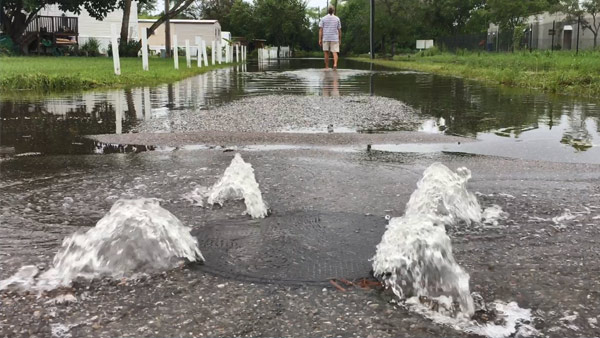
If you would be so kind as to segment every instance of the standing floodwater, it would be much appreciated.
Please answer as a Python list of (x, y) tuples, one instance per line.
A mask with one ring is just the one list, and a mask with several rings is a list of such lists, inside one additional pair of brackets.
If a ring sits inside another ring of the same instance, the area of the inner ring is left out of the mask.
[[(416, 72), (393, 71), (381, 68), (369, 69), (367, 64), (355, 62), (342, 62), (336, 74), (324, 73), (319, 60), (281, 60), (277, 62), (253, 64), (214, 71), (171, 84), (154, 87), (66, 95), (53, 98), (0, 96), (0, 113), (2, 120), (0, 139), (0, 154), (72, 154), (93, 153), (97, 150), (93, 143), (80, 140), (79, 136), (94, 134), (121, 134), (139, 131), (139, 123), (151, 123), (168, 132), (187, 129), (185, 115), (238, 100), (243, 97), (273, 94), (286, 94), (331, 97), (364, 94), (392, 98), (406, 104), (419, 113), (421, 118), (431, 120), (423, 124), (422, 130), (474, 137), (484, 142), (458, 146), (423, 149), (418, 151), (449, 151), (555, 161), (596, 163), (600, 162), (598, 143), (600, 139), (600, 108), (597, 100), (565, 97), (516, 89), (489, 87), (471, 81)], [(105, 152), (122, 150), (117, 143), (112, 147), (99, 149)], [(145, 145), (127, 150), (138, 151), (146, 149)], [(281, 125), (276, 130), (285, 130), (287, 126)], [(400, 151), (391, 146), (385, 150)], [(274, 117), (286, 110), (281, 108)]]

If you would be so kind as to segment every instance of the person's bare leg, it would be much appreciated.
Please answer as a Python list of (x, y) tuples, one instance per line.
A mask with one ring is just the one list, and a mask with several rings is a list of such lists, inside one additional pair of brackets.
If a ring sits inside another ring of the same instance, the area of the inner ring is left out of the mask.
[(333, 57), (334, 61), (333, 68), (336, 69), (337, 69), (338, 59), (338, 54), (337, 52), (333, 52)]
[(329, 51), (324, 51), (325, 68), (326, 69), (330, 68), (329, 67)]

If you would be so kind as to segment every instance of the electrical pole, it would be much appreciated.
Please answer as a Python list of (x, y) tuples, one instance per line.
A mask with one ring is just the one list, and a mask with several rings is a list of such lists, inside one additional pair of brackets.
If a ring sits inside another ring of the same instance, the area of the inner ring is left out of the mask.
[(533, 43), (533, 24), (530, 24), (529, 33), (529, 49), (530, 53), (532, 53)]
[(552, 36), (551, 51), (555, 50), (554, 49), (554, 39), (556, 31), (555, 29), (555, 25), (556, 21), (555, 20), (553, 21)]
[(374, 30), (375, 10), (375, 0), (370, 0), (370, 55), (371, 59), (374, 59)]
[(170, 26), (170, 22), (168, 14), (170, 5), (169, 4), (169, 0), (164, 0), (165, 8), (165, 14), (166, 18), (165, 23), (165, 41), (166, 57), (169, 58), (171, 57), (171, 41)]
[(579, 40), (580, 28), (581, 16), (578, 16), (577, 34), (576, 53), (576, 55), (578, 55), (579, 49)]

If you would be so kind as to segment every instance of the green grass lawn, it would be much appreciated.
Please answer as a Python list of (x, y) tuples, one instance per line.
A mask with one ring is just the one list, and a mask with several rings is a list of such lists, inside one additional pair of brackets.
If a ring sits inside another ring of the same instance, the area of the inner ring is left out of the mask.
[[(584, 96), (600, 96), (600, 52), (582, 52), (577, 56), (572, 52), (552, 52), (535, 51), (531, 53), (527, 52), (503, 53), (461, 53), (461, 55), (446, 53), (430, 56), (411, 55), (407, 56), (397, 56), (392, 60), (374, 60), (373, 63), (393, 68), (415, 70), (445, 75), (458, 76), (500, 85), (536, 89), (554, 93)], [(354, 58), (361, 61), (371, 62), (371, 60), (364, 58)]]
[(136, 86), (144, 86), (172, 82), (217, 68), (228, 66), (224, 64), (198, 68), (194, 59), (192, 63), (192, 67), (187, 69), (185, 58), (180, 56), (179, 63), (179, 70), (174, 70), (173, 59), (149, 58), (149, 71), (142, 71), (142, 58), (121, 58), (121, 76), (114, 75), (112, 58), (106, 57), (0, 57), (0, 89), (4, 91), (21, 90), (52, 92), (61, 91), (84, 90), (99, 88), (118, 88)]

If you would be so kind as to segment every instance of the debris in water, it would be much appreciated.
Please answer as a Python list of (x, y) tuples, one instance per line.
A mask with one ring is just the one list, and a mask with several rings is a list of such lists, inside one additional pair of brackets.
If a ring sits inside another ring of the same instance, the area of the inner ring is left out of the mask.
[(76, 233), (64, 239), (62, 247), (55, 256), (52, 268), (38, 276), (34, 286), (33, 280), (37, 274), (37, 268), (29, 266), (21, 268), (19, 272), (5, 281), (0, 282), (0, 286), (16, 285), (24, 289), (50, 290), (62, 286), (68, 286), (75, 278), (80, 277), (91, 279), (96, 277), (105, 276), (120, 278), (148, 272), (160, 271), (176, 267), (181, 259), (192, 261), (204, 261), (196, 240), (190, 233), (191, 228), (186, 226), (167, 210), (161, 207), (156, 199), (137, 199), (135, 200), (118, 200), (107, 214), (91, 229), (84, 233)]
[(236, 154), (230, 165), (225, 171), (221, 178), (210, 190), (208, 194), (208, 204), (212, 205), (216, 204), (223, 205), (226, 200), (237, 200), (244, 199), (246, 207), (245, 213), (249, 215), (253, 218), (265, 218), (268, 214), (268, 208), (266, 204), (263, 200), (262, 195), (255, 177), (253, 168), (251, 164), (244, 161), (239, 153)]
[[(471, 296), (469, 286), (469, 274), (458, 265), (453, 257), (451, 241), (446, 231), (446, 227), (454, 227), (463, 224), (467, 226), (487, 221), (492, 223), (505, 216), (500, 207), (494, 206), (483, 212), (475, 196), (465, 188), (472, 172), (465, 168), (459, 168), (455, 173), (441, 163), (435, 163), (426, 169), (407, 205), (404, 216), (391, 219), (373, 258), (373, 267), (374, 275), (396, 294), (412, 310), (438, 323), (451, 326), (457, 329), (493, 337), (506, 337), (513, 334), (531, 318), (531, 310), (519, 308), (517, 304), (496, 302), (487, 306), (480, 295)], [(533, 333), (535, 328), (526, 328)]]

